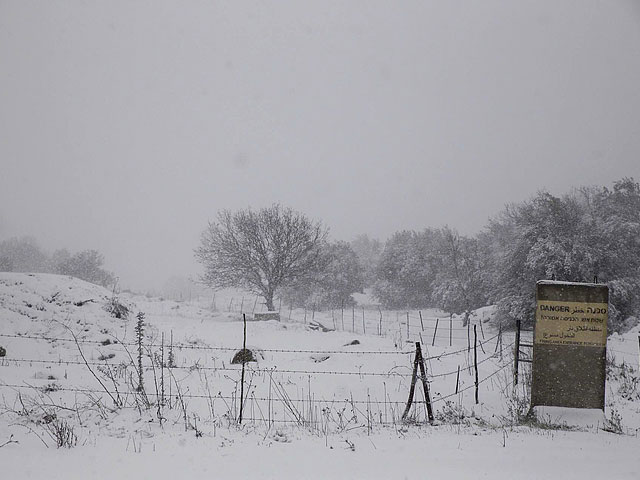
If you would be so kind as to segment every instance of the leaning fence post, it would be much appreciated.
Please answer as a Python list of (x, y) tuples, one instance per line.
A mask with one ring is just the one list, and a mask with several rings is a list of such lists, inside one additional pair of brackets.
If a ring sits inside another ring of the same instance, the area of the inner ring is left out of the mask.
[(432, 409), (430, 395), (427, 382), (426, 369), (421, 351), (420, 342), (416, 342), (416, 351), (409, 396), (405, 410), (401, 418), (405, 420), (409, 412), (412, 405), (415, 391), (415, 386), (417, 379), (417, 373), (419, 367), (423, 386), (428, 418), (429, 422), (433, 422), (434, 419)]
[(404, 412), (402, 418), (404, 421), (408, 414), (412, 405), (414, 396), (415, 388), (417, 378), (418, 360), (419, 362), (418, 354), (419, 342), (416, 342), (416, 353), (415, 355), (412, 376), (407, 404)]
[(450, 348), (452, 345), (452, 314), (450, 314), (449, 323), (449, 332)]
[(457, 370), (456, 383), (455, 394), (458, 394), (459, 388), (459, 384), (460, 370), (460, 366), (459, 364)]
[(424, 359), (421, 352), (420, 343), (416, 343), (416, 347), (419, 357), (419, 365), (421, 373), (423, 388), (427, 410), (428, 419), (431, 424), (434, 420), (429, 390), (427, 380), (426, 367), (424, 363)]
[(438, 327), (439, 319), (440, 318), (436, 318), (436, 324), (434, 330), (434, 332), (432, 342), (432, 346), (436, 345), (435, 344), (436, 336)]
[(421, 311), (419, 311), (419, 314), (421, 326), (422, 331), (424, 331), (424, 327), (422, 315)]

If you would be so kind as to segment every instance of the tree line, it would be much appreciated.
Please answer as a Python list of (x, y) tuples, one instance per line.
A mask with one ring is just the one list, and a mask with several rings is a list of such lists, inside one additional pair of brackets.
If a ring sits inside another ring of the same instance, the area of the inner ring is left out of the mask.
[(50, 254), (41, 248), (38, 243), (33, 237), (26, 236), (24, 237), (13, 237), (0, 242), (0, 271), (42, 273), (50, 273), (73, 276), (92, 283), (106, 287), (112, 286), (115, 282), (115, 276), (103, 268), (104, 256), (96, 250), (89, 249), (73, 253), (66, 249), (59, 249)]
[(374, 292), (384, 305), (395, 308), (404, 307), (436, 306), (455, 313), (463, 313), (485, 305), (496, 304), (500, 321), (520, 320), (526, 325), (532, 325), (535, 311), (535, 282), (542, 279), (579, 282), (596, 282), (608, 284), (610, 292), (609, 328), (614, 331), (627, 329), (638, 322), (637, 316), (640, 308), (640, 185), (630, 177), (614, 182), (613, 187), (581, 187), (559, 196), (540, 191), (528, 201), (508, 205), (475, 237), (465, 237), (449, 228), (427, 229), (422, 232), (398, 232), (386, 242), (377, 266), (377, 277), (373, 285)]
[(384, 244), (363, 234), (350, 243), (328, 240), (328, 230), (318, 221), (312, 221), (303, 214), (277, 205), (257, 211), (221, 212), (217, 220), (208, 224), (195, 256), (204, 266), (203, 282), (213, 287), (241, 287), (262, 296), (268, 309), (273, 310), (276, 295), (290, 305), (321, 309), (353, 305), (353, 294), (369, 287), (384, 307), (393, 309), (437, 307), (449, 312), (467, 314), (479, 307), (495, 304), (498, 310), (497, 319), (506, 325), (518, 319), (531, 326), (535, 309), (535, 282), (541, 279), (606, 283), (610, 290), (609, 328), (613, 331), (624, 330), (636, 324), (640, 303), (640, 185), (631, 178), (622, 178), (610, 188), (599, 186), (578, 188), (559, 196), (540, 191), (527, 201), (508, 205), (475, 236), (465, 236), (448, 227), (395, 232)]

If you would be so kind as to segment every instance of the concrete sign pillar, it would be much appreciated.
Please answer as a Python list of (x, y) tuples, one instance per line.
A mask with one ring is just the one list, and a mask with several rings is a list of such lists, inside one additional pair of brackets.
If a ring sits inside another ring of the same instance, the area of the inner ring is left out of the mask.
[(605, 373), (608, 307), (608, 289), (607, 285), (549, 281), (537, 281), (536, 299), (537, 299), (533, 349), (532, 382), (532, 406), (551, 406), (598, 409), (604, 410), (605, 402)]

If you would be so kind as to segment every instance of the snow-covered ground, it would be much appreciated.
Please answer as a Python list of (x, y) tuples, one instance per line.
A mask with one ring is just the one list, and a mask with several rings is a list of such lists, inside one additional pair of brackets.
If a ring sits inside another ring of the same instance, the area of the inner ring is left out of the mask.
[[(608, 353), (620, 366), (611, 368), (607, 389), (607, 411), (576, 428), (562, 427), (562, 417), (548, 415), (536, 423), (523, 423), (518, 415), (526, 411), (526, 366), (520, 371), (520, 384), (514, 391), (512, 373), (512, 332), (499, 337), (489, 322), (494, 310), (488, 306), (474, 313), (471, 328), (462, 327), (462, 320), (439, 311), (381, 311), (364, 297), (357, 299), (364, 305), (353, 309), (321, 312), (281, 309), (282, 321), (247, 322), (247, 344), (258, 360), (247, 364), (244, 387), (240, 388), (241, 366), (230, 362), (243, 343), (242, 313), (262, 310), (257, 299), (235, 292), (220, 292), (214, 297), (183, 303), (120, 293), (116, 301), (132, 311), (127, 319), (117, 319), (105, 310), (114, 293), (70, 277), (41, 274), (0, 273), (0, 344), (7, 352), (0, 362), (0, 444), (13, 440), (0, 448), (0, 470), (5, 478), (177, 478), (355, 478), (419, 478), (439, 474), (449, 478), (491, 477), (496, 478), (639, 478), (640, 394), (638, 384), (638, 329), (609, 338)], [(419, 380), (408, 423), (401, 420), (409, 392), (416, 341), (422, 341), (435, 419), (433, 426), (425, 422), (426, 408)], [(138, 390), (137, 347), (134, 329), (138, 312), (144, 312), (143, 369), (144, 394)], [(474, 326), (476, 331), (479, 390), (475, 403)], [(56, 438), (69, 433), (75, 448), (56, 448)], [(242, 426), (238, 425), (240, 389), (245, 400)]]

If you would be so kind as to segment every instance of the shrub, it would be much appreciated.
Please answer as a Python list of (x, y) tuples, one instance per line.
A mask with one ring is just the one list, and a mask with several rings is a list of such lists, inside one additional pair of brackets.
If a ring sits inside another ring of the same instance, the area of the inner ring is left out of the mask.
[(117, 296), (113, 296), (105, 303), (104, 310), (111, 314), (114, 318), (121, 319), (128, 319), (130, 312), (130, 310), (124, 303), (120, 302)]

